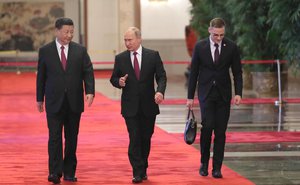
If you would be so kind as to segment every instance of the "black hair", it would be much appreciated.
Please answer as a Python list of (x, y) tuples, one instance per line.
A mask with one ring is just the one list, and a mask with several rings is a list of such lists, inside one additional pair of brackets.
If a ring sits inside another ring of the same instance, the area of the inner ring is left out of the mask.
[(63, 25), (68, 25), (73, 26), (74, 25), (72, 19), (68, 18), (61, 17), (63, 18), (58, 18), (55, 23), (55, 28), (60, 29), (61, 29)]

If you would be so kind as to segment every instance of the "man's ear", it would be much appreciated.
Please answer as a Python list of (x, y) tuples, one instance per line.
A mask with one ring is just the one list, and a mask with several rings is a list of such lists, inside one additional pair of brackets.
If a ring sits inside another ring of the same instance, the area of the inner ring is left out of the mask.
[(212, 27), (209, 27), (208, 30), (209, 33), (211, 33), (212, 29)]

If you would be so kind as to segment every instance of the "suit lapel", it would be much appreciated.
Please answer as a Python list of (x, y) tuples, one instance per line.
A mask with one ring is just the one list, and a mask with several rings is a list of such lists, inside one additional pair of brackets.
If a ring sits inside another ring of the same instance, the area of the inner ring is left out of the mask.
[(142, 51), (141, 64), (140, 79), (143, 77), (143, 72), (146, 68), (146, 65), (149, 63), (147, 62), (148, 56), (147, 58), (148, 53), (147, 50), (144, 50), (146, 49), (142, 47)]
[(68, 68), (70, 68), (70, 64), (72, 60), (72, 53), (74, 53), (74, 48), (72, 42), (70, 42), (69, 45), (67, 58), (66, 69), (67, 72)]
[(133, 77), (137, 79), (135, 73), (132, 63), (130, 53), (130, 51), (127, 51), (125, 59), (126, 68), (128, 68), (130, 73), (131, 74), (127, 74), (130, 75), (135, 76)]
[(57, 63), (56, 66), (57, 66), (63, 71), (64, 71), (63, 68), (59, 55), (57, 48), (56, 43), (54, 40), (53, 43), (51, 47), (53, 53), (52, 55), (54, 58), (53, 62)]
[(216, 65), (221, 65), (222, 63), (222, 58), (224, 58), (224, 54), (226, 53), (227, 47), (226, 48), (227, 44), (227, 43), (225, 39), (222, 40), (221, 51), (218, 64)]
[(204, 45), (205, 51), (204, 53), (208, 54), (207, 58), (209, 59), (209, 64), (214, 65), (214, 63), (213, 58), (211, 53), (210, 42), (209, 38), (205, 41), (207, 41), (205, 47)]

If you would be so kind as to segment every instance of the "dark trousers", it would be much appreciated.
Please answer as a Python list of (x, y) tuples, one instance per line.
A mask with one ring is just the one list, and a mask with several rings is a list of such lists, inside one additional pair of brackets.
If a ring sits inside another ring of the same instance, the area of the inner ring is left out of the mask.
[(129, 140), (128, 155), (133, 171), (133, 176), (142, 176), (147, 173), (146, 172), (148, 167), (148, 159), (150, 151), (151, 145), (151, 138), (153, 134), (154, 130), (154, 125), (156, 117), (157, 116), (150, 117), (146, 117), (143, 113), (142, 111), (139, 111), (137, 115), (132, 117), (124, 117), (126, 122), (127, 129), (129, 134)]
[(210, 150), (211, 144), (212, 132), (214, 132), (213, 157), (213, 169), (217, 169), (220, 170), (221, 168), (224, 156), (224, 152), (226, 136), (225, 134), (227, 127), (228, 122), (230, 113), (230, 102), (226, 102), (222, 97), (219, 91), (216, 86), (213, 86), (210, 91), (210, 92), (205, 100), (200, 102), (201, 113), (202, 121), (201, 135), (200, 139), (201, 157), (201, 163), (205, 163), (208, 164), (210, 156)]
[[(69, 176), (73, 177), (75, 174), (77, 163), (76, 151), (77, 147), (77, 142), (81, 113), (76, 112), (72, 112), (67, 99), (65, 95), (63, 104), (59, 112), (55, 113), (47, 113), (47, 119), (49, 134), (48, 146), (49, 164), (49, 173), (61, 176), (64, 174), (64, 176)], [(64, 126), (65, 148), (64, 153), (64, 158), (63, 156), (63, 152), (62, 131)]]

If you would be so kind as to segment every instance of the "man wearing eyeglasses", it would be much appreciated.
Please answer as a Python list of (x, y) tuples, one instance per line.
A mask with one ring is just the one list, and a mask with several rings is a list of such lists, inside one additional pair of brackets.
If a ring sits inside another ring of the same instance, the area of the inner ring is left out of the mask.
[(187, 106), (192, 110), (196, 85), (198, 82), (198, 97), (200, 105), (202, 124), (200, 141), (201, 159), (201, 165), (198, 173), (202, 176), (208, 176), (208, 171), (212, 133), (214, 133), (213, 150), (212, 175), (215, 178), (222, 178), (221, 168), (224, 156), (224, 152), (226, 135), (225, 134), (230, 114), (230, 110), (232, 94), (231, 80), (229, 70), (231, 69), (233, 77), (235, 96), (234, 94), (233, 103), (239, 105), (241, 101), (243, 84), (241, 63), (239, 50), (236, 44), (224, 37), (225, 33), (225, 21), (220, 18), (215, 18), (210, 21), (210, 24), (208, 30), (210, 34), (209, 38), (198, 41), (195, 46), (191, 64), (191, 71), (189, 79)]

